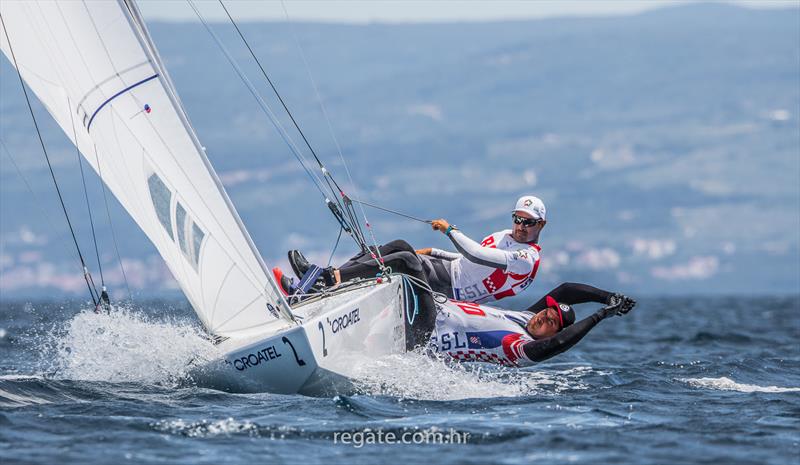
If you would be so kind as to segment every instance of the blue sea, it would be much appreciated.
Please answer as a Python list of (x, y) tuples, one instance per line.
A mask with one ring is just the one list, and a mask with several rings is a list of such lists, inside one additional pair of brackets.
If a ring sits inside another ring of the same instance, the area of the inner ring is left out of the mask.
[[(357, 391), (323, 399), (292, 395), (228, 393), (210, 389), (188, 375), (190, 361), (215, 353), (185, 301), (140, 301), (114, 310), (111, 314), (95, 314), (85, 304), (64, 302), (5, 302), (0, 305), (0, 463), (161, 464), (349, 463), (508, 464), (555, 463), (652, 464), (693, 463), (736, 464), (793, 464), (800, 462), (800, 297), (688, 298), (640, 298), (640, 304), (630, 315), (604, 320), (572, 350), (530, 369), (512, 370), (483, 365), (448, 365), (416, 353), (383, 358), (361, 368)], [(590, 305), (577, 311), (588, 314)]]

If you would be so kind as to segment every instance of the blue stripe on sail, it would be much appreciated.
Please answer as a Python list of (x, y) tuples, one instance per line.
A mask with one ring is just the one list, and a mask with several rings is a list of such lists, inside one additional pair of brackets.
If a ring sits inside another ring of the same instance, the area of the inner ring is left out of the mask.
[(94, 119), (100, 110), (110, 102), (122, 94), (159, 76), (155, 74), (138, 82), (137, 82), (118, 92), (103, 102), (94, 112), (88, 122), (87, 127), (87, 131), (89, 130)]

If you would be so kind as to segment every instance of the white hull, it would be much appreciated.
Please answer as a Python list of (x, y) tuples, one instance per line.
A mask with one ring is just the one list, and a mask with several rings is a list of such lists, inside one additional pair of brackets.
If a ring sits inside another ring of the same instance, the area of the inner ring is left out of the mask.
[(297, 393), (309, 395), (334, 395), (352, 390), (351, 378), (359, 362), (393, 353), (403, 353), (406, 349), (406, 335), (402, 283), (399, 278), (387, 283), (369, 285), (293, 308), (294, 314), (302, 319), (301, 325), (273, 334), (226, 340), (219, 345), (225, 354), (223, 363), (212, 363), (199, 368), (193, 375), (202, 385), (234, 392), (250, 392)]

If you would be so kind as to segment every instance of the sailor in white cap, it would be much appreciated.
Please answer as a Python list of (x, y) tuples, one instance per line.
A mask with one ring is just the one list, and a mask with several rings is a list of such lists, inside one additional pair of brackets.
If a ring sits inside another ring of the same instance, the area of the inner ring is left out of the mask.
[[(546, 222), (546, 207), (540, 198), (528, 195), (518, 199), (512, 212), (512, 228), (499, 231), (485, 237), (480, 243), (473, 240), (443, 218), (431, 222), (433, 229), (440, 231), (450, 238), (458, 252), (451, 252), (434, 248), (415, 250), (406, 241), (396, 240), (379, 247), (380, 255), (393, 271), (412, 275), (427, 282), (432, 290), (446, 295), (452, 299), (477, 303), (489, 302), (518, 294), (531, 284), (539, 267), (540, 254), (539, 235)], [(322, 276), (328, 286), (358, 278), (371, 278), (381, 271), (370, 254), (363, 252), (337, 268), (326, 269)], [(288, 253), (289, 261), (297, 277), (302, 277), (312, 266), (298, 250), (293, 250)], [(287, 289), (291, 286), (290, 280), (281, 273), (276, 279)]]
[(540, 198), (530, 195), (526, 195), (518, 199), (512, 213), (512, 229), (501, 230), (485, 237), (480, 243), (473, 240), (443, 218), (432, 222), (433, 229), (440, 231), (449, 237), (459, 253), (454, 253), (434, 248), (416, 250), (419, 254), (450, 261), (449, 274), (451, 279), (452, 297), (458, 300), (480, 303), (496, 300), (515, 295), (528, 287), (532, 282), (539, 267), (540, 255), (539, 236), (546, 223), (546, 207)]

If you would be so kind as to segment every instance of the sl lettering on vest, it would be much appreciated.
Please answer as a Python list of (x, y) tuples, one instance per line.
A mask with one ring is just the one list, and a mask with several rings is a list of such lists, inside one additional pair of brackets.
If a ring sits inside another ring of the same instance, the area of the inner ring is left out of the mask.
[(263, 362), (267, 362), (278, 358), (283, 355), (279, 352), (278, 352), (275, 346), (271, 345), (260, 350), (237, 359), (233, 363), (234, 367), (239, 371), (243, 371), (256, 366)]
[(530, 312), (510, 311), (477, 304), (450, 300), (442, 304), (437, 304), (437, 317), (434, 330), (429, 340), (428, 350), (447, 355), (458, 361), (487, 362), (507, 366), (527, 366), (534, 363), (524, 354), (524, 345), (534, 339), (526, 331), (525, 324), (534, 315)]
[(353, 310), (332, 320), (326, 317), (326, 319), (332, 332), (335, 334), (340, 330), (343, 330), (352, 325), (357, 324), (360, 320), (359, 309), (357, 308)]
[(480, 243), (484, 247), (497, 249), (506, 252), (508, 263), (507, 270), (487, 266), (471, 262), (463, 257), (451, 262), (451, 275), (453, 279), (453, 294), (456, 299), (477, 302), (485, 302), (513, 296), (525, 289), (533, 282), (540, 264), (540, 247), (534, 243), (521, 243), (514, 240), (510, 230), (504, 230), (488, 236)]

